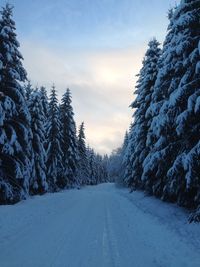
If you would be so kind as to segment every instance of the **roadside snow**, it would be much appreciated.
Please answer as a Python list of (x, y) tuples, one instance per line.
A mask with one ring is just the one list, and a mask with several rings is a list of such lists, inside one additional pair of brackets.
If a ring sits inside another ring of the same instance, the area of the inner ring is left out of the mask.
[(71, 190), (58, 193), (35, 197), (14, 206), (0, 206), (0, 267), (101, 267), (154, 267), (158, 266), (167, 267), (200, 267), (200, 225), (187, 223), (188, 213), (174, 205), (163, 203), (155, 198), (145, 197), (143, 193), (139, 192), (128, 193), (127, 189), (119, 189), (113, 184), (104, 184), (87, 188), (80, 190)]

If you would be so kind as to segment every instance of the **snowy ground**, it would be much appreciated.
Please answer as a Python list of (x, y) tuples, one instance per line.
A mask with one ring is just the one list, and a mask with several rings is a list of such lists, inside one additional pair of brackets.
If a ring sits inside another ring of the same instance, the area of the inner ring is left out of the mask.
[(112, 184), (104, 184), (93, 187), (87, 187), (81, 190), (72, 190), (33, 198), (13, 206), (0, 206), (0, 267), (7, 267), (101, 267), (154, 267), (158, 266), (165, 267), (200, 267), (200, 225), (188, 224), (186, 212), (170, 204), (163, 203), (156, 199), (144, 196), (141, 192), (128, 193), (127, 189), (118, 189)]

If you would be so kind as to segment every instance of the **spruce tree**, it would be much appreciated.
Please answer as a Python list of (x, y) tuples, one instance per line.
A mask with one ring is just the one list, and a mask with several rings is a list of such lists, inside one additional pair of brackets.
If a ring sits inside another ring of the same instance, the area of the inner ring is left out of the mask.
[(71, 98), (71, 94), (69, 89), (68, 88), (62, 98), (60, 108), (60, 112), (62, 135), (62, 148), (63, 154), (64, 178), (63, 183), (64, 181), (65, 186), (73, 186), (77, 183), (76, 179), (77, 169), (78, 155), (77, 146), (76, 127), (74, 119), (74, 114), (73, 109), (71, 103), (72, 102)]
[(46, 89), (43, 85), (42, 87), (40, 87), (39, 91), (41, 98), (41, 103), (43, 108), (44, 116), (44, 121), (45, 137), (46, 139), (44, 147), (45, 147), (45, 150), (47, 150), (48, 144), (48, 138), (47, 133), (48, 127), (49, 111), (49, 105), (47, 93)]
[(15, 27), (15, 23), (12, 18), (12, 7), (8, 4), (1, 10), (0, 31), (0, 111), (1, 115), (0, 124), (0, 202), (2, 203), (17, 202), (28, 194), (29, 187), (30, 171), (29, 151), (30, 133), (30, 115), (26, 104), (24, 91), (21, 82), (26, 81), (26, 72), (22, 65), (23, 58), (19, 51), (19, 44), (16, 38)]
[(45, 87), (43, 86), (42, 86), (39, 91), (41, 95), (41, 100), (43, 108), (44, 114), (44, 115), (47, 121), (49, 114), (49, 106), (47, 92)]
[[(142, 180), (145, 180), (148, 186), (148, 191), (161, 198), (165, 180), (166, 174), (169, 168), (169, 163), (173, 160), (171, 151), (177, 147), (171, 145), (167, 137), (166, 133), (173, 133), (173, 130), (169, 130), (170, 123), (166, 123), (165, 118), (160, 115), (162, 112), (162, 108), (165, 107), (166, 101), (169, 94), (169, 89), (171, 78), (172, 80), (174, 76), (172, 66), (175, 66), (176, 62), (172, 61), (170, 57), (169, 52), (171, 48), (171, 42), (173, 38), (174, 33), (173, 24), (174, 26), (173, 16), (174, 10), (172, 9), (169, 13), (169, 17), (170, 23), (168, 29), (168, 33), (165, 40), (161, 57), (159, 61), (159, 69), (152, 96), (151, 104), (147, 112), (152, 118), (150, 129), (148, 133), (147, 141), (150, 146), (150, 151), (143, 164), (144, 169), (142, 177)], [(165, 125), (162, 133), (161, 128), (162, 124)], [(176, 77), (174, 81), (173, 80), (175, 86)]]
[[(128, 143), (125, 150), (124, 151), (121, 161), (124, 167), (124, 174), (122, 179), (122, 183), (127, 186), (130, 187), (131, 187), (132, 168), (131, 163), (134, 150), (134, 146), (135, 142), (134, 141), (134, 137), (135, 137), (133, 129), (134, 125), (134, 123), (131, 123), (128, 134)], [(118, 152), (118, 156), (121, 155), (121, 148)], [(133, 186), (132, 189), (134, 189)]]
[(31, 96), (33, 92), (32, 84), (31, 83), (29, 79), (28, 81), (25, 85), (24, 88), (25, 94), (25, 98), (27, 103), (30, 101), (31, 97)]
[[(199, 186), (198, 183), (199, 179), (197, 174), (199, 169), (198, 158), (198, 114), (195, 116), (196, 104), (199, 94), (198, 83), (199, 85), (198, 71), (199, 53), (198, 49), (199, 35), (199, 14), (200, 10), (199, 1), (185, 1), (183, 0), (177, 8), (170, 12), (170, 23), (168, 29), (168, 33), (164, 45), (160, 63), (160, 67), (154, 89), (154, 92), (152, 100), (151, 109), (154, 113), (154, 117), (151, 126), (151, 138), (153, 146), (151, 151), (144, 162), (144, 171), (143, 176), (148, 179), (153, 180), (153, 193), (165, 200), (176, 201), (181, 205), (192, 207), (199, 201), (198, 190)], [(195, 181), (194, 185), (191, 181)]]
[(46, 152), (44, 147), (45, 139), (44, 118), (44, 113), (41, 101), (41, 96), (37, 89), (32, 94), (29, 103), (29, 108), (31, 115), (31, 125), (33, 138), (32, 140), (33, 156), (34, 160), (33, 171), (31, 176), (30, 193), (33, 194), (41, 194), (45, 193), (48, 189), (48, 187), (46, 177)]
[[(146, 181), (148, 188), (148, 192), (152, 193), (157, 196), (161, 198), (164, 185), (164, 179), (169, 168), (167, 162), (171, 161), (170, 157), (170, 153), (172, 146), (168, 147), (169, 141), (162, 134), (161, 136), (160, 125), (164, 122), (164, 118), (160, 117), (161, 109), (167, 98), (168, 94), (168, 89), (170, 85), (170, 82), (174, 75), (172, 68), (176, 63), (171, 61), (171, 58), (169, 52), (171, 49), (171, 42), (173, 38), (174, 32), (173, 26), (174, 24), (173, 17), (174, 9), (171, 9), (168, 14), (169, 21), (168, 32), (164, 42), (162, 53), (160, 59), (158, 63), (159, 68), (153, 91), (151, 101), (150, 107), (148, 108), (147, 113), (151, 118), (151, 123), (150, 128), (148, 132), (147, 140), (150, 150), (148, 154), (143, 163), (143, 169), (142, 180)], [(164, 131), (170, 133), (168, 124)]]
[[(89, 147), (87, 149), (87, 158), (88, 164), (87, 162), (88, 168), (88, 172), (87, 177), (88, 175), (87, 179), (89, 179), (89, 184), (93, 185), (97, 184), (95, 172), (95, 167), (96, 169), (95, 162), (95, 155), (94, 150)], [(80, 173), (80, 177), (82, 177), (81, 171)]]
[(123, 152), (125, 152), (126, 148), (127, 148), (129, 141), (129, 134), (127, 130), (125, 133), (123, 144), (122, 147)]
[[(86, 145), (85, 143), (84, 122), (82, 122), (79, 128), (78, 137), (78, 150), (79, 160), (78, 165), (79, 171), (78, 175), (80, 183), (83, 184), (87, 184), (91, 183), (89, 182), (90, 176), (89, 178), (88, 161)], [(91, 155), (92, 157), (92, 154)]]
[(131, 105), (132, 108), (137, 110), (134, 113), (134, 123), (132, 126), (130, 136), (131, 137), (129, 141), (131, 148), (129, 161), (130, 167), (129, 177), (126, 177), (130, 186), (134, 188), (143, 188), (145, 183), (141, 179), (143, 171), (143, 162), (149, 151), (149, 147), (147, 141), (148, 131), (150, 127), (151, 121), (151, 117), (147, 115), (147, 111), (150, 105), (154, 88), (155, 81), (157, 76), (158, 68), (158, 62), (160, 55), (160, 50), (158, 40), (154, 39), (148, 43), (148, 47), (149, 46), (144, 58), (142, 68), (139, 75), (139, 79), (138, 79), (135, 93), (137, 96), (133, 103)]
[(61, 147), (62, 134), (61, 131), (61, 124), (59, 115), (58, 102), (55, 87), (54, 85), (51, 90), (49, 106), (49, 111), (47, 137), (48, 142), (47, 155), (47, 178), (49, 186), (49, 191), (53, 192), (58, 190), (58, 187), (63, 187), (62, 181), (63, 171), (63, 153)]
[[(200, 22), (199, 18), (200, 10), (200, 1), (183, 0), (177, 8), (173, 15), (173, 22), (174, 35), (171, 44), (172, 47), (170, 53), (172, 59), (176, 64), (174, 71), (174, 76), (170, 85), (170, 93), (165, 105), (167, 108), (163, 109), (163, 114), (166, 110), (166, 121), (173, 123), (173, 130), (175, 127), (176, 133), (171, 141), (176, 142), (178, 149), (172, 153), (176, 156), (175, 161), (171, 163), (171, 167), (167, 174), (167, 181), (164, 190), (163, 198), (168, 200), (177, 201), (179, 205), (185, 206), (189, 208), (195, 208), (200, 202), (200, 177), (199, 172), (200, 168), (199, 159), (200, 161), (199, 142), (200, 124), (199, 119), (200, 111), (199, 107), (200, 91), (200, 54), (199, 50), (200, 30)], [(176, 83), (172, 81), (176, 78)], [(177, 40), (177, 33), (179, 37)]]

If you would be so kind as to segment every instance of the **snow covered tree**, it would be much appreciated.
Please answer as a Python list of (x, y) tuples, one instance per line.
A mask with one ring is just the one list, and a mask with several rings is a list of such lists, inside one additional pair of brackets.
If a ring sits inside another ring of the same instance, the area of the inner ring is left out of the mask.
[(28, 80), (29, 81), (25, 84), (24, 88), (25, 94), (25, 98), (27, 103), (30, 101), (31, 95), (33, 92), (33, 90), (31, 82)]
[[(165, 115), (161, 111), (164, 106), (169, 95), (171, 81), (173, 80), (172, 86), (176, 86), (176, 77), (174, 76), (175, 64), (176, 66), (175, 58), (172, 62), (172, 58), (170, 52), (172, 48), (172, 41), (174, 34), (174, 30), (173, 28), (174, 24), (173, 17), (174, 11), (172, 8), (169, 12), (169, 20), (168, 33), (165, 39), (163, 47), (162, 54), (158, 63), (159, 69), (157, 77), (155, 83), (152, 95), (150, 107), (148, 108), (147, 113), (151, 118), (151, 123), (150, 128), (148, 132), (147, 141), (150, 147), (150, 150), (148, 154), (143, 163), (143, 169), (142, 180), (146, 182), (148, 188), (147, 191), (159, 197), (163, 196), (162, 195), (163, 189), (165, 181), (164, 180), (168, 171), (170, 163), (173, 159), (173, 155), (172, 150), (176, 150), (176, 147), (171, 145), (167, 137), (174, 135), (175, 129), (169, 129), (171, 125), (171, 121), (169, 124), (165, 119)], [(161, 132), (161, 127), (165, 124), (162, 131)]]
[(123, 152), (124, 151), (125, 151), (128, 145), (129, 141), (129, 135), (127, 130), (125, 133), (123, 144), (122, 147)]
[(124, 182), (125, 177), (125, 173), (127, 169), (127, 164), (126, 166), (127, 161), (125, 160), (124, 160), (128, 144), (129, 144), (129, 135), (127, 131), (126, 132), (124, 138), (124, 140), (122, 146), (112, 151), (111, 155), (109, 157), (105, 156), (103, 159), (103, 160), (107, 174), (106, 173), (107, 177), (106, 180), (108, 180), (117, 184), (121, 186), (123, 185), (124, 187), (125, 183), (125, 180)]
[(73, 186), (77, 183), (76, 179), (77, 169), (78, 155), (77, 146), (76, 127), (74, 119), (74, 114), (73, 109), (71, 103), (72, 102), (71, 98), (71, 94), (69, 89), (68, 88), (62, 98), (60, 108), (60, 115), (62, 127), (61, 126), (62, 132), (62, 148), (63, 154), (64, 178), (63, 183), (67, 186)]
[(33, 136), (32, 143), (34, 162), (33, 171), (31, 176), (30, 191), (31, 194), (42, 194), (46, 192), (48, 188), (47, 182), (46, 179), (46, 152), (44, 148), (45, 137), (44, 120), (44, 115), (43, 108), (41, 102), (41, 97), (40, 93), (36, 90), (32, 93), (29, 103), (29, 108), (31, 115), (31, 124), (32, 132)]
[(105, 164), (103, 156), (101, 156), (101, 155), (97, 153), (95, 156), (96, 174), (96, 184), (98, 184), (103, 183), (108, 181), (108, 173), (107, 166)]
[(101, 162), (102, 166), (102, 178), (101, 182), (102, 182), (104, 183), (109, 181), (108, 170), (108, 156), (107, 154), (103, 156), (102, 157), (102, 164)]
[(61, 131), (61, 123), (59, 115), (58, 102), (55, 87), (53, 85), (50, 96), (49, 108), (48, 127), (47, 133), (48, 139), (47, 137), (48, 142), (47, 155), (47, 178), (49, 187), (49, 191), (53, 192), (58, 190), (58, 186), (63, 187), (62, 183), (63, 169), (63, 153), (61, 147), (62, 134)]
[(200, 1), (182, 0), (173, 15), (173, 30), (174, 34), (171, 43), (171, 50), (170, 52), (171, 58), (175, 65), (173, 78), (170, 84), (169, 96), (163, 109), (162, 113), (166, 112), (166, 120), (174, 124), (172, 129), (176, 129), (176, 134), (170, 142), (176, 143), (177, 150), (172, 152), (176, 156), (176, 160), (170, 165), (172, 165), (167, 174), (167, 182), (164, 191), (163, 198), (178, 202), (178, 204), (191, 208), (197, 207), (200, 202), (200, 174), (199, 176), (200, 166), (199, 162), (200, 160), (200, 145), (199, 141), (200, 125), (199, 119), (200, 111), (199, 105), (200, 93), (200, 35), (200, 22), (199, 18), (200, 10)]
[(85, 184), (94, 185), (101, 183), (107, 182), (108, 180), (108, 162), (109, 160), (107, 154), (106, 156), (102, 156), (99, 154), (98, 153), (96, 154), (92, 148), (88, 147), (87, 150), (87, 166), (86, 164), (87, 169), (86, 173), (87, 177)]
[(45, 87), (43, 86), (42, 86), (39, 91), (41, 95), (41, 100), (44, 112), (44, 115), (46, 119), (48, 118), (49, 114), (49, 106), (47, 92)]
[[(79, 157), (78, 166), (79, 170), (78, 171), (78, 177), (81, 185), (82, 184), (89, 184), (89, 182), (90, 176), (89, 178), (88, 162), (87, 151), (85, 141), (84, 124), (83, 122), (82, 122), (79, 128), (78, 137), (78, 153)], [(92, 157), (93, 155), (92, 150), (90, 156)], [(89, 159), (92, 160), (92, 158)]]
[(159, 70), (155, 84), (150, 107), (146, 113), (153, 117), (147, 139), (150, 145), (150, 151), (143, 164), (144, 169), (142, 179), (148, 182), (153, 193), (165, 200), (175, 201), (179, 204), (190, 208), (198, 205), (200, 196), (199, 189), (199, 149), (199, 127), (198, 98), (200, 94), (199, 89), (199, 41), (200, 37), (199, 22), (199, 18), (200, 8), (199, 1), (190, 1), (182, 0), (179, 6), (169, 14), (170, 22), (168, 29), (168, 33), (164, 43), (162, 54), (159, 64)]
[[(95, 155), (94, 150), (89, 147), (87, 149), (87, 153), (88, 171), (87, 175), (90, 181), (89, 183), (92, 185), (96, 184), (97, 183), (96, 178), (95, 167), (96, 169), (95, 162)], [(80, 170), (80, 179), (82, 176), (82, 174)]]
[(44, 145), (45, 149), (46, 150), (47, 150), (48, 144), (48, 138), (47, 133), (48, 127), (49, 111), (49, 105), (47, 93), (46, 88), (42, 86), (42, 88), (41, 86), (39, 90), (41, 97), (41, 103), (43, 108), (44, 116), (44, 122), (45, 136), (46, 140)]
[(126, 180), (131, 187), (136, 188), (144, 188), (144, 183), (141, 179), (143, 171), (143, 162), (148, 153), (150, 148), (149, 148), (147, 140), (148, 131), (150, 127), (151, 121), (151, 116), (147, 116), (147, 111), (150, 105), (154, 88), (155, 81), (157, 76), (158, 68), (158, 62), (160, 55), (161, 49), (160, 51), (158, 40), (154, 39), (149, 42), (148, 49), (146, 53), (143, 61), (143, 65), (139, 75), (139, 79), (138, 79), (135, 93), (137, 96), (133, 103), (131, 105), (132, 109), (136, 109), (134, 113), (134, 122), (131, 128), (130, 138), (129, 140), (131, 149), (130, 154), (128, 161), (130, 165), (130, 172), (126, 174), (130, 177), (126, 177)]
[(18, 201), (27, 195), (29, 190), (30, 168), (29, 152), (30, 132), (30, 115), (26, 104), (24, 91), (21, 82), (26, 81), (26, 72), (22, 65), (23, 58), (19, 51), (19, 44), (16, 38), (15, 27), (15, 23), (12, 18), (12, 7), (8, 4), (1, 9), (0, 30), (0, 112), (1, 116), (0, 117), (0, 203), (9, 203)]

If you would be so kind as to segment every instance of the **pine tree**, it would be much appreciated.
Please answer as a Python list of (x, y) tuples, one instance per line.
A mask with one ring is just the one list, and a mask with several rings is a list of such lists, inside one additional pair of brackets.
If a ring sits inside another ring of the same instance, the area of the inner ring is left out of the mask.
[(29, 79), (28, 81), (25, 85), (24, 87), (25, 95), (26, 102), (29, 102), (32, 94), (33, 92), (32, 84), (31, 83)]
[[(87, 184), (91, 183), (89, 181), (90, 177), (89, 176), (88, 164), (87, 151), (85, 142), (84, 123), (85, 122), (82, 122), (79, 128), (78, 137), (78, 146), (79, 160), (78, 164), (79, 168), (79, 175), (78, 173), (80, 184)], [(92, 154), (91, 155), (92, 157)]]
[[(200, 22), (199, 18), (200, 10), (200, 1), (183, 0), (177, 8), (173, 15), (173, 30), (174, 34), (171, 43), (171, 47), (170, 53), (172, 61), (176, 62), (173, 79), (171, 81), (169, 95), (162, 113), (166, 112), (165, 116), (167, 121), (173, 123), (171, 129), (176, 129), (176, 134), (170, 142), (173, 142), (177, 144), (178, 149), (172, 152), (176, 159), (172, 162), (169, 170), (167, 174), (167, 181), (164, 190), (163, 198), (168, 200), (177, 201), (179, 205), (182, 205), (191, 208), (195, 208), (200, 202), (200, 174), (199, 176), (200, 166), (199, 162), (200, 158), (200, 145), (199, 141), (200, 125), (199, 119), (200, 111), (199, 107), (200, 91), (199, 85), (200, 83), (200, 55), (199, 47), (200, 33)], [(179, 37), (177, 40), (177, 33)]]
[[(164, 179), (169, 168), (166, 162), (173, 160), (170, 157), (170, 153), (172, 146), (167, 147), (168, 141), (162, 134), (161, 136), (160, 125), (164, 122), (164, 118), (160, 116), (162, 106), (165, 102), (167, 98), (170, 82), (173, 78), (174, 72), (170, 69), (177, 63), (171, 62), (171, 58), (169, 52), (171, 48), (171, 41), (173, 38), (174, 32), (173, 27), (174, 23), (173, 19), (174, 9), (171, 9), (168, 14), (169, 20), (168, 32), (164, 42), (162, 53), (160, 59), (158, 63), (159, 69), (155, 83), (152, 95), (150, 107), (148, 108), (147, 113), (151, 118), (151, 123), (147, 138), (147, 143), (149, 144), (150, 150), (148, 154), (143, 163), (143, 169), (142, 180), (146, 181), (148, 188), (148, 192), (152, 193), (157, 196), (161, 198), (164, 185)], [(166, 127), (165, 132), (169, 132), (169, 123)], [(172, 129), (171, 133), (174, 131)]]
[(124, 151), (128, 148), (127, 147), (129, 142), (129, 135), (127, 130), (125, 133), (123, 144), (122, 147), (123, 152)]
[(104, 183), (109, 181), (108, 168), (108, 156), (107, 154), (103, 156), (102, 159), (102, 164), (103, 178), (102, 182), (104, 182)]
[(130, 137), (133, 137), (129, 139), (131, 149), (130, 154), (128, 161), (130, 165), (130, 172), (128, 173), (129, 177), (125, 177), (128, 182), (129, 186), (136, 188), (143, 188), (145, 183), (141, 179), (143, 171), (143, 162), (149, 151), (149, 148), (147, 140), (148, 132), (151, 122), (151, 116), (147, 116), (147, 111), (150, 105), (158, 70), (158, 62), (160, 55), (160, 51), (159, 44), (156, 39), (154, 39), (149, 42), (149, 46), (144, 58), (143, 62), (143, 66), (140, 72), (139, 77), (137, 84), (135, 93), (137, 96), (135, 100), (131, 105), (132, 108), (137, 110), (134, 113), (134, 122), (131, 129)]
[(160, 67), (154, 89), (154, 93), (152, 99), (151, 110), (155, 114), (151, 124), (151, 131), (149, 135), (151, 137), (152, 149), (144, 162), (144, 171), (143, 176), (149, 180), (153, 181), (152, 185), (153, 193), (165, 200), (177, 201), (179, 205), (183, 205), (190, 208), (196, 206), (199, 201), (199, 178), (198, 173), (199, 169), (198, 142), (199, 124), (198, 119), (199, 115), (197, 106), (199, 93), (198, 84), (199, 84), (198, 69), (199, 56), (198, 45), (200, 33), (199, 26), (199, 14), (200, 10), (199, 1), (184, 1), (174, 10), (170, 12), (170, 24), (168, 28), (168, 33), (164, 45), (162, 55), (160, 62)]
[(107, 181), (107, 171), (103, 157), (99, 154), (97, 153), (95, 157), (96, 167), (97, 173), (96, 180), (96, 184), (98, 184), (103, 183)]
[(43, 87), (40, 87), (39, 91), (41, 98), (41, 103), (43, 108), (44, 116), (44, 124), (45, 134), (45, 138), (46, 140), (44, 146), (46, 151), (48, 147), (48, 138), (47, 134), (48, 128), (49, 110), (49, 105), (47, 93), (46, 88), (42, 86)]
[[(130, 187), (131, 187), (131, 181), (132, 167), (131, 165), (132, 157), (134, 150), (134, 146), (135, 142), (134, 141), (134, 137), (135, 137), (133, 129), (134, 125), (134, 123), (131, 123), (128, 134), (128, 143), (125, 150), (124, 151), (121, 161), (123, 165), (124, 169), (124, 174), (122, 180), (123, 181), (122, 183), (127, 186)], [(120, 150), (120, 155), (121, 153), (121, 148)], [(133, 186), (132, 189), (134, 189)]]
[(61, 122), (62, 126), (62, 147), (63, 155), (64, 177), (64, 182), (65, 186), (74, 186), (76, 183), (77, 163), (78, 159), (77, 145), (76, 128), (76, 127), (74, 119), (74, 114), (73, 109), (71, 103), (72, 102), (71, 98), (71, 94), (69, 89), (67, 89), (61, 100), (60, 113)]
[(47, 121), (49, 114), (49, 106), (47, 92), (45, 87), (43, 86), (42, 86), (39, 91), (41, 95), (41, 100), (44, 112), (44, 115)]
[(0, 202), (3, 203), (14, 202), (18, 201), (27, 195), (29, 190), (30, 168), (29, 153), (30, 131), (30, 115), (26, 104), (24, 91), (21, 85), (26, 79), (26, 72), (22, 65), (23, 58), (19, 51), (19, 44), (16, 38), (15, 27), (15, 23), (12, 19), (12, 7), (8, 4), (2, 9), (1, 13), (2, 17), (0, 21), (0, 111), (1, 115), (0, 124)]
[(31, 124), (32, 132), (33, 136), (32, 143), (34, 162), (33, 170), (31, 180), (30, 189), (30, 193), (33, 194), (41, 194), (45, 193), (48, 189), (48, 187), (46, 179), (46, 152), (44, 146), (45, 139), (44, 118), (44, 113), (43, 108), (41, 102), (41, 96), (37, 89), (32, 94), (29, 103), (29, 108), (31, 115)]
[[(88, 168), (87, 179), (89, 178), (89, 184), (93, 185), (97, 184), (95, 170), (96, 166), (95, 165), (95, 155), (94, 150), (89, 147), (87, 149), (87, 164)], [(80, 173), (80, 177), (82, 177), (81, 171)]]
[(57, 191), (59, 187), (63, 187), (62, 181), (63, 171), (63, 153), (61, 147), (62, 134), (61, 133), (61, 124), (59, 115), (58, 102), (56, 93), (55, 86), (53, 86), (51, 92), (49, 106), (48, 128), (47, 133), (48, 138), (47, 159), (47, 178), (49, 186), (49, 190), (52, 192)]
[(122, 146), (117, 149), (113, 150), (110, 156), (105, 155), (103, 158), (103, 166), (105, 174), (105, 181), (109, 181), (114, 182), (118, 185), (123, 186), (127, 185), (126, 184), (125, 178), (130, 176), (126, 175), (129, 173), (127, 171), (129, 166), (128, 161), (129, 157), (130, 159), (131, 154), (128, 153), (129, 139), (129, 134), (127, 130), (125, 133), (124, 140)]

